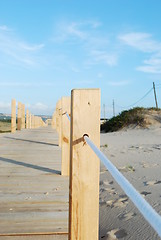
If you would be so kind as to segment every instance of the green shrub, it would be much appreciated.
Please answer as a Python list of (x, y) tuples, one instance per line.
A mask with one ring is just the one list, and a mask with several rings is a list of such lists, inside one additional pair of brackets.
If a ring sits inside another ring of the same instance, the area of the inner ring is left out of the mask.
[(112, 118), (101, 125), (101, 131), (108, 132), (112, 132), (117, 131), (121, 129), (130, 125), (136, 125), (144, 127), (145, 123), (144, 122), (143, 112), (144, 114), (145, 110), (146, 109), (137, 107), (135, 108), (121, 112), (118, 116)]

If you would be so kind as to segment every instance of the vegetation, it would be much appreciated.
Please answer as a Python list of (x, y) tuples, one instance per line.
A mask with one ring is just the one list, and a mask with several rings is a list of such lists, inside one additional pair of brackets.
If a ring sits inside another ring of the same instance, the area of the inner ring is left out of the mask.
[[(138, 108), (134, 108), (127, 111), (127, 110), (122, 112), (117, 116), (112, 118), (101, 125), (101, 131), (108, 132), (112, 132), (117, 131), (126, 127), (130, 125), (132, 125), (144, 127), (145, 125), (143, 114), (147, 111), (146, 110), (145, 108), (141, 108), (137, 107)], [(151, 110), (155, 110), (153, 109), (148, 109)]]
[(0, 122), (9, 123), (11, 123), (11, 118), (6, 118), (8, 119), (0, 119)]
[(11, 132), (11, 119), (5, 118), (7, 119), (0, 119), (0, 133), (1, 133)]

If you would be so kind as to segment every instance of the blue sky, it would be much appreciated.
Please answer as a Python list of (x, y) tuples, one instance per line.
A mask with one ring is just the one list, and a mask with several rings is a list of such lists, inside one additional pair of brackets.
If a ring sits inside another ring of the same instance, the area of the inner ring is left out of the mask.
[[(112, 103), (114, 98), (115, 104), (115, 110), (116, 114), (123, 110), (137, 105), (147, 107), (151, 107), (155, 106), (154, 96), (152, 88), (153, 81), (155, 82), (158, 100), (158, 104), (161, 108), (161, 30), (160, 26), (161, 20), (161, 1), (159, 0), (90, 0), (19, 0), (0, 0), (0, 93), (0, 112), (10, 112), (10, 103), (13, 98), (26, 104), (26, 105), (33, 114), (52, 114), (54, 110), (56, 102), (63, 96), (69, 96), (72, 88), (101, 88), (101, 105), (103, 110), (103, 103), (106, 109), (106, 117), (111, 117), (113, 114)], [(133, 104), (143, 97), (144, 98), (135, 105)], [(145, 98), (144, 96), (151, 88), (151, 90)]]

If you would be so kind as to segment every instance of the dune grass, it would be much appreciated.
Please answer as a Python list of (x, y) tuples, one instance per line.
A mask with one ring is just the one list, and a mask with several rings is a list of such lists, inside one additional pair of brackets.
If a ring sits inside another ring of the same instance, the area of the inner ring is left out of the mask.
[[(145, 113), (147, 109), (143, 108), (135, 107), (137, 108), (135, 108), (121, 112), (119, 115), (112, 118), (101, 125), (101, 131), (108, 132), (112, 132), (120, 130), (130, 125), (140, 126), (141, 127), (145, 127), (144, 114)], [(148, 110), (153, 110), (153, 108), (152, 108)]]

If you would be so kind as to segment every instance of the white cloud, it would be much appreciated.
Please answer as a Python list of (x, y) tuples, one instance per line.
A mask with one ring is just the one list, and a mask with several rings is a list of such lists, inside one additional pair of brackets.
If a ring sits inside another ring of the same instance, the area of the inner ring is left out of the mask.
[(150, 55), (149, 59), (146, 59), (144, 60), (142, 65), (137, 67), (136, 69), (137, 71), (141, 71), (147, 73), (160, 74), (161, 72), (161, 42), (154, 40), (151, 34), (138, 32), (131, 32), (133, 33), (129, 33), (122, 35), (120, 35), (119, 38), (123, 43), (134, 48), (143, 53), (146, 54)]
[(25, 43), (20, 43), (20, 48), (21, 48), (27, 51), (36, 51), (42, 49), (44, 46), (44, 44), (40, 44), (31, 46), (32, 45), (28, 45)]
[(97, 29), (101, 24), (100, 22), (96, 21), (87, 21), (71, 22), (65, 21), (67, 22), (59, 22), (57, 25), (57, 32), (55, 36), (53, 37), (53, 41), (58, 41), (56, 42), (62, 41), (73, 40), (74, 37), (77, 40), (88, 40), (89, 36), (90, 38), (91, 31)]
[(27, 83), (23, 82), (0, 82), (0, 87), (8, 87), (12, 88), (14, 87), (19, 88), (23, 87), (21, 88), (32, 88), (37, 87), (35, 88), (42, 87), (56, 87), (57, 85), (57, 83), (47, 82), (42, 82), (44, 83), (39, 82), (35, 83), (37, 82), (33, 83), (35, 82), (31, 83), (33, 82), (28, 83), (30, 82)]
[(26, 104), (26, 106), (28, 106), (29, 111), (33, 114), (51, 114), (53, 111), (53, 107), (54, 106), (50, 107), (43, 103), (39, 102), (36, 103), (31, 105), (32, 104)]
[(0, 113), (11, 113), (11, 103), (5, 102), (0, 101)]
[(116, 86), (116, 87), (129, 85), (131, 83), (128, 81), (110, 81), (112, 82), (108, 82), (108, 85), (112, 86)]
[(104, 64), (109, 66), (113, 66), (117, 65), (118, 60), (118, 56), (116, 54), (112, 54), (105, 51), (93, 50), (95, 51), (91, 51), (91, 56), (90, 60), (91, 59), (88, 63), (89, 65), (96, 64)]
[[(61, 23), (57, 24), (57, 31), (53, 39), (54, 44), (59, 44), (59, 48), (61, 52), (60, 46), (63, 42), (63, 50), (66, 49), (67, 45), (72, 46), (72, 52), (68, 53), (69, 54), (68, 59), (71, 59), (74, 63), (75, 59), (79, 62), (79, 66), (83, 66), (85, 68), (91, 68), (92, 65), (98, 65), (103, 64), (111, 67), (117, 65), (118, 59), (118, 53), (114, 50), (113, 52), (114, 46), (115, 45), (111, 42), (109, 40), (108, 34), (102, 31), (101, 27), (101, 23), (97, 21), (90, 21), (82, 21), (68, 22), (68, 21)], [(78, 52), (79, 57), (78, 59), (74, 52)], [(81, 63), (78, 61), (82, 61)]]
[(148, 73), (160, 74), (161, 72), (161, 57), (160, 57), (156, 55), (155, 57), (155, 55), (153, 56), (149, 59), (148, 60), (144, 60), (143, 65), (136, 68), (139, 72), (140, 71)]
[(156, 41), (152, 39), (152, 35), (151, 35), (147, 33), (135, 32), (131, 32), (133, 33), (129, 33), (122, 35), (120, 35), (119, 38), (123, 43), (135, 48), (143, 52), (149, 53), (158, 52), (156, 51), (161, 51), (161, 43)]
[(49, 109), (50, 108), (46, 105), (40, 102), (37, 103), (30, 106), (31, 111), (32, 110), (38, 110), (39, 111), (40, 110), (45, 111)]
[(6, 31), (10, 31), (10, 29), (5, 25), (1, 25), (0, 28), (0, 30)]
[(85, 31), (79, 29), (79, 25), (76, 23), (71, 23), (68, 27), (67, 25), (66, 32), (67, 34), (73, 36), (77, 37), (81, 39), (86, 39), (88, 35)]
[(147, 73), (161, 74), (161, 66), (157, 67), (158, 66), (149, 66), (143, 65), (145, 66), (140, 66), (136, 68), (139, 72), (140, 71)]
[(11, 64), (17, 65), (22, 65), (27, 67), (30, 66), (34, 66), (38, 64), (38, 59), (37, 59), (39, 51), (45, 46), (43, 44), (39, 44), (33, 45), (34, 44), (29, 44), (17, 37), (15, 31), (12, 30), (12, 31), (6, 26), (0, 26), (0, 53), (3, 63), (4, 61), (4, 55), (7, 60), (6, 64), (10, 63)]

